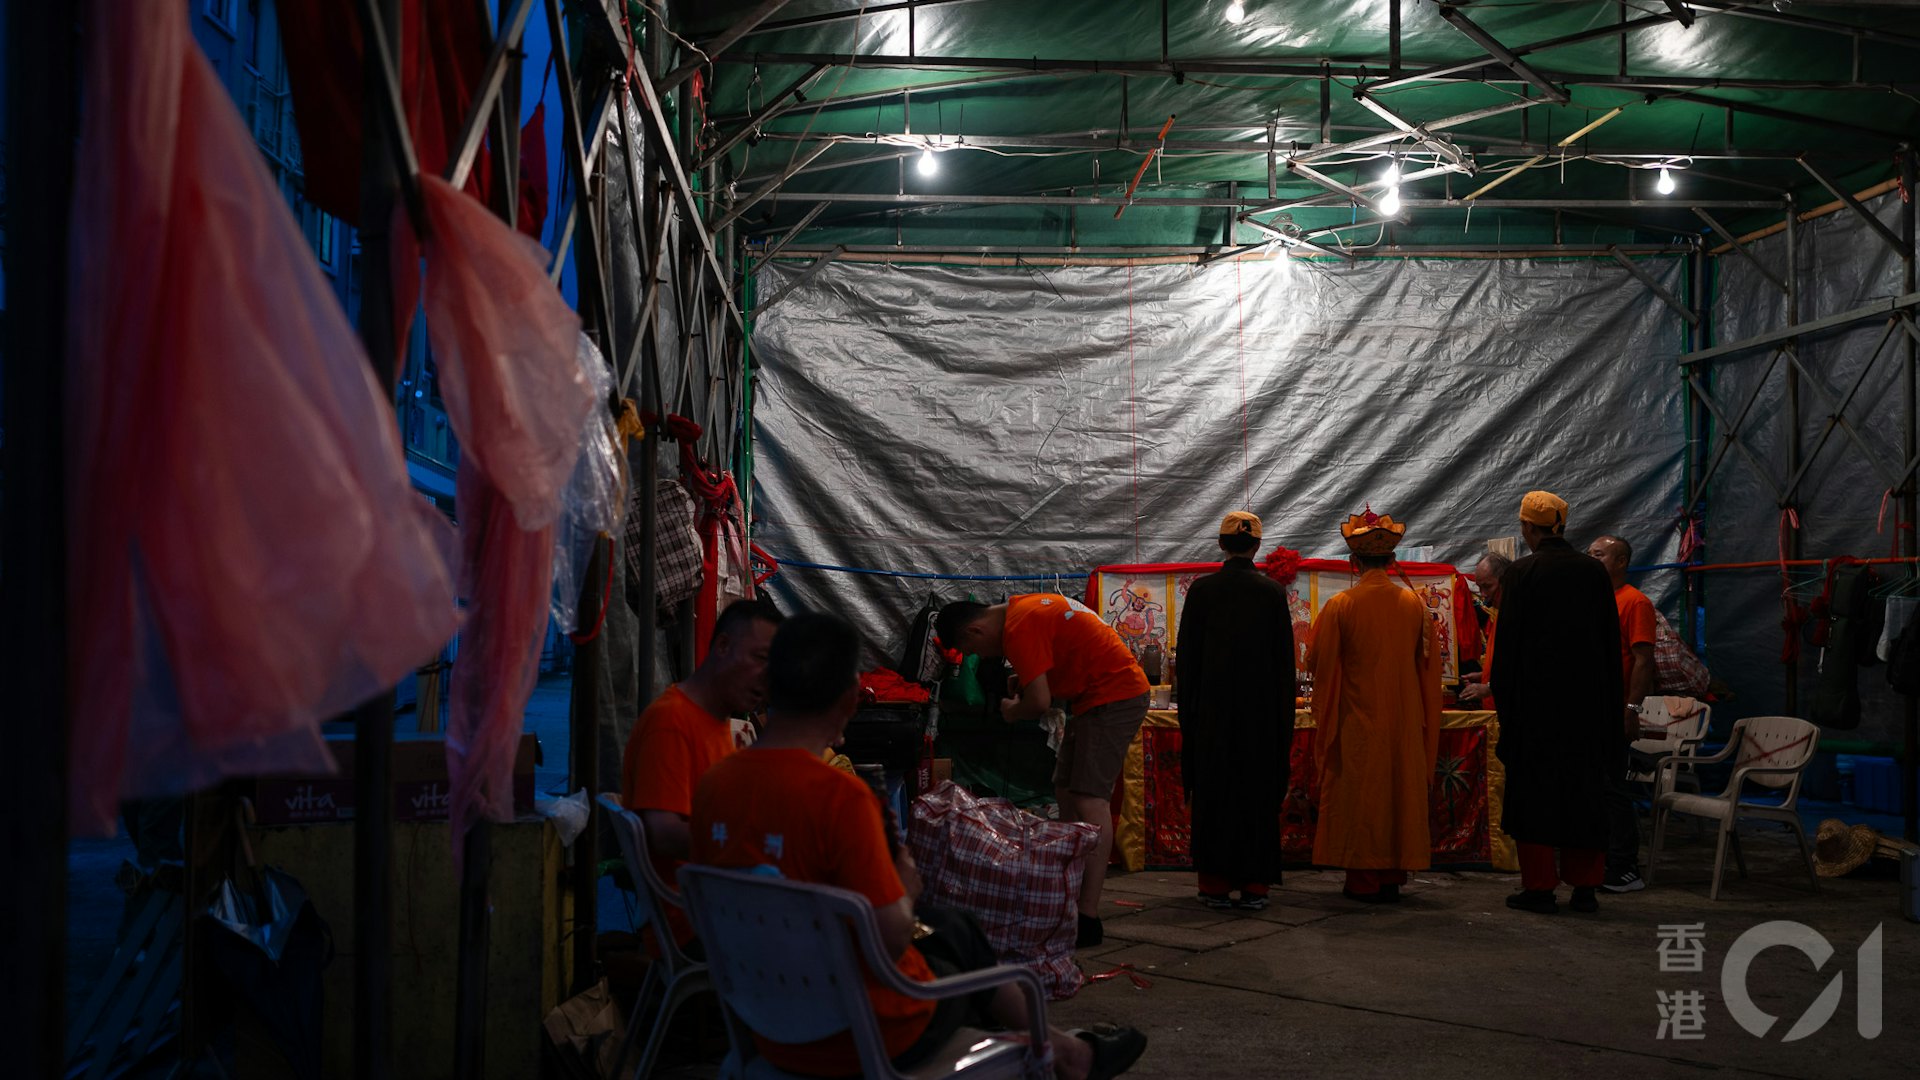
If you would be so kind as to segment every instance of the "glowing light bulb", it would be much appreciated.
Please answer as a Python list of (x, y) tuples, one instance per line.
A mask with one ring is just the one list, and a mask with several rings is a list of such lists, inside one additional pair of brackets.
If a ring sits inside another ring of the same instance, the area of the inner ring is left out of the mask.
[(917, 172), (923, 176), (932, 176), (937, 172), (938, 168), (934, 153), (931, 148), (924, 150), (917, 163)]
[(1656, 184), (1656, 190), (1663, 195), (1670, 195), (1675, 191), (1676, 185), (1669, 168), (1663, 164), (1659, 171), (1659, 177)]
[(1399, 191), (1397, 186), (1388, 187), (1385, 193), (1378, 201), (1378, 210), (1382, 216), (1391, 218), (1397, 216), (1401, 209), (1401, 200)]
[(1392, 186), (1397, 186), (1401, 179), (1401, 172), (1399, 163), (1396, 159), (1391, 161), (1382, 178), (1382, 182)]
[(1231, 24), (1238, 25), (1244, 21), (1246, 14), (1244, 6), (1238, 0), (1234, 0), (1227, 8), (1225, 12), (1225, 20)]

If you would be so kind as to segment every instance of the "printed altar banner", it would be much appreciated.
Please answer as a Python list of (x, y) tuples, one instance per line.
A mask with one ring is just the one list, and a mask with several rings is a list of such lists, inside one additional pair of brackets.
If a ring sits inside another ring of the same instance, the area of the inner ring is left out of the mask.
[[(1193, 580), (1219, 569), (1219, 563), (1177, 563), (1097, 567), (1089, 576), (1085, 601), (1117, 631), (1138, 658), (1152, 645), (1169, 657), (1177, 650), (1178, 618)], [(1435, 622), (1443, 655), (1443, 682), (1450, 685), (1459, 681), (1460, 663), (1478, 657), (1478, 635), (1465, 578), (1451, 565), (1432, 563), (1398, 563), (1401, 579), (1423, 600)], [(1330, 597), (1352, 585), (1359, 578), (1348, 562), (1334, 560), (1310, 559), (1298, 562), (1298, 572), (1286, 585), (1293, 617), (1296, 667), (1304, 674), (1312, 621)], [(1464, 642), (1459, 628), (1468, 627)]]
[[(1496, 715), (1489, 712), (1444, 712), (1438, 756), (1429, 794), (1432, 862), (1436, 865), (1489, 865), (1502, 870), (1517, 870), (1516, 848), (1499, 827), (1505, 771), (1493, 753), (1499, 735)], [(1190, 868), (1190, 825), (1181, 779), (1181, 736), (1175, 711), (1151, 711), (1128, 756), (1115, 797), (1115, 858), (1125, 870)], [(1288, 864), (1311, 863), (1319, 793), (1313, 762), (1314, 722), (1309, 712), (1297, 712), (1290, 755), (1291, 771), (1281, 814), (1282, 857)]]

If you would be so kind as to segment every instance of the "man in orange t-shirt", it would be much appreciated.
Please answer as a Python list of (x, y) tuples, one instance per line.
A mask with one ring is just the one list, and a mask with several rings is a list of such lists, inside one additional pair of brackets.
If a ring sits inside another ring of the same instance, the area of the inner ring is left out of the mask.
[[(781, 615), (776, 609), (760, 601), (739, 601), (728, 606), (717, 619), (707, 657), (691, 677), (669, 687), (641, 713), (623, 753), (621, 802), (640, 816), (646, 828), (648, 848), (656, 871), (671, 885), (689, 850), (688, 825), (696, 783), (713, 765), (736, 748), (729, 717), (762, 709), (767, 698), (766, 667), (769, 648)], [(668, 908), (675, 940), (684, 947), (695, 936), (691, 924), (677, 907)]]
[[(882, 944), (902, 974), (918, 982), (995, 964), (992, 947), (972, 919), (949, 912), (923, 912), (931, 932), (916, 927), (914, 908), (922, 886), (910, 852), (895, 841), (876, 793), (861, 780), (822, 761), (821, 754), (841, 738), (858, 705), (860, 640), (853, 628), (834, 616), (808, 613), (787, 621), (774, 639), (769, 664), (770, 714), (764, 735), (751, 747), (720, 761), (699, 783), (692, 806), (692, 860), (725, 868), (771, 867), (785, 878), (857, 891), (873, 905)], [(936, 1003), (909, 998), (869, 978), (865, 984), (888, 1055), (902, 1071), (920, 1065), (964, 1026), (1026, 1027), (1026, 1004), (1012, 985)], [(1058, 1074), (1071, 1080), (1124, 1073), (1145, 1047), (1144, 1035), (1126, 1028), (1099, 1035), (1050, 1034)], [(849, 1076), (861, 1070), (851, 1035), (845, 1033), (798, 1046), (756, 1038), (761, 1053), (780, 1069), (809, 1075)]]
[(1146, 716), (1150, 688), (1143, 670), (1119, 635), (1089, 608), (1060, 594), (1013, 595), (1006, 603), (990, 607), (969, 601), (952, 602), (941, 609), (935, 624), (941, 644), (965, 654), (1000, 655), (1015, 669), (1019, 691), (1001, 702), (1000, 713), (1009, 722), (1038, 718), (1057, 704), (1069, 713), (1053, 777), (1062, 820), (1090, 823), (1099, 829), (1099, 840), (1089, 860), (1078, 901), (1077, 947), (1090, 947), (1104, 940), (1099, 903), (1112, 842), (1111, 797), (1130, 746)]
[[(1640, 738), (1637, 707), (1656, 690), (1655, 650), (1656, 612), (1649, 598), (1625, 581), (1632, 554), (1631, 544), (1618, 535), (1604, 535), (1591, 542), (1587, 552), (1608, 570), (1613, 586), (1620, 627), (1622, 673), (1626, 692), (1627, 711), (1624, 721), (1627, 742)], [(1626, 778), (1635, 768), (1630, 745), (1626, 757), (1615, 771), (1608, 792), (1609, 832), (1606, 877), (1602, 887), (1611, 893), (1625, 893), (1645, 887), (1638, 870), (1639, 829), (1633, 791)]]

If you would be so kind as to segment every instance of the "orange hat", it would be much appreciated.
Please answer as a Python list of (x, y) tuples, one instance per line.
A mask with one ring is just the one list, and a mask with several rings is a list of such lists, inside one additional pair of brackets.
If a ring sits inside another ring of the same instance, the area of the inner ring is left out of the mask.
[(1356, 554), (1375, 556), (1390, 554), (1404, 537), (1406, 526), (1386, 515), (1376, 515), (1368, 505), (1363, 514), (1353, 515), (1341, 526), (1341, 532), (1349, 547)]
[(1258, 539), (1262, 538), (1262, 523), (1259, 517), (1247, 511), (1234, 511), (1227, 514), (1222, 520), (1219, 531), (1221, 536), (1243, 535)]
[(1519, 520), (1549, 529), (1563, 528), (1567, 520), (1568, 503), (1557, 495), (1543, 490), (1535, 490), (1527, 493), (1523, 498), (1519, 512)]

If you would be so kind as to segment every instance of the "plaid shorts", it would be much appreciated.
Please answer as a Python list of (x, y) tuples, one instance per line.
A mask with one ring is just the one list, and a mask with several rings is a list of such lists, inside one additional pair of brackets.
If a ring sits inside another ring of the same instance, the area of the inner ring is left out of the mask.
[(1111, 797), (1124, 765), (1128, 751), (1147, 714), (1149, 701), (1148, 694), (1097, 706), (1068, 718), (1059, 748), (1053, 780), (1055, 787), (1085, 796), (1105, 799)]

